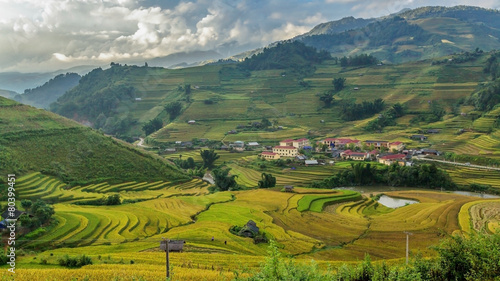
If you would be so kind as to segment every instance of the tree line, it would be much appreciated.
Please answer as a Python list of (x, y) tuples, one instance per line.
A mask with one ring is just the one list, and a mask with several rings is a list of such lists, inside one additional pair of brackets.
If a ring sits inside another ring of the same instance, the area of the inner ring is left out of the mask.
[(352, 101), (343, 101), (341, 104), (341, 118), (346, 121), (352, 121), (357, 120), (364, 119), (382, 111), (384, 108), (385, 103), (383, 99), (379, 98), (372, 101), (364, 101), (358, 105)]
[(359, 163), (352, 163), (350, 170), (339, 171), (336, 175), (331, 176), (321, 181), (316, 181), (312, 183), (312, 188), (329, 188), (353, 185), (370, 185), (374, 184), (383, 185), (411, 187), (437, 188), (452, 189), (456, 188), (456, 185), (447, 173), (439, 169), (433, 164), (426, 164), (407, 166), (400, 166), (396, 164), (379, 168), (374, 167), (369, 163), (357, 162)]
[(432, 248), (437, 252), (437, 257), (425, 258), (418, 254), (406, 265), (381, 263), (373, 264), (369, 255), (365, 255), (364, 260), (357, 264), (344, 264), (336, 268), (325, 270), (321, 270), (316, 262), (312, 261), (308, 264), (298, 263), (292, 259), (288, 259), (279, 252), (279, 245), (271, 239), (268, 251), (268, 255), (261, 267), (248, 275), (237, 273), (235, 280), (258, 281), (268, 280), (285, 281), (327, 281), (331, 280), (354, 281), (384, 280), (391, 281), (401, 280), (422, 281), (441, 281), (454, 280), (458, 281), (475, 280), (497, 280), (500, 275), (500, 233), (492, 234), (493, 235), (473, 233), (468, 238), (457, 235), (447, 237), (437, 246)]

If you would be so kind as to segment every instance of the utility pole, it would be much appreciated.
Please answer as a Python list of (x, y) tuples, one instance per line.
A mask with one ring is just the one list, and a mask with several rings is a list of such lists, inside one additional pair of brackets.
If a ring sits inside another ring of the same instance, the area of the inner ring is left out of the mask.
[(163, 241), (160, 241), (160, 249), (165, 251), (166, 253), (166, 277), (168, 280), (170, 276), (169, 263), (169, 243), (170, 239), (167, 239), (162, 237)]
[(406, 235), (406, 264), (408, 264), (409, 260), (409, 235), (413, 235), (413, 233), (405, 231), (404, 232)]

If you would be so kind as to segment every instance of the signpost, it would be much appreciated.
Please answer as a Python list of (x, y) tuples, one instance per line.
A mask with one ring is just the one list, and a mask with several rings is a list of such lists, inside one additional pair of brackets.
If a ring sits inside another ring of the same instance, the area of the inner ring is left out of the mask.
[(169, 243), (170, 239), (167, 239), (163, 238), (163, 241), (160, 241), (160, 249), (165, 251), (166, 253), (166, 274), (167, 280), (170, 276), (169, 265)]

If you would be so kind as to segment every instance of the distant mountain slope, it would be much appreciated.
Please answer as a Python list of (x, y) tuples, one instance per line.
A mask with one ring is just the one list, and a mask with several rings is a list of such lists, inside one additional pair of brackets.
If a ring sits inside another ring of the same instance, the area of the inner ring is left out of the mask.
[(13, 99), (14, 97), (15, 96), (19, 94), (13, 91), (5, 90), (0, 90), (0, 96), (7, 97), (5, 98)]
[(398, 14), (371, 20), (348, 18), (318, 25), (309, 32), (295, 38), (308, 45), (331, 52), (335, 56), (347, 56), (362, 53), (369, 53), (384, 61), (394, 63), (438, 57), (462, 51), (469, 51), (479, 48), (487, 51), (500, 48), (500, 11), (466, 6), (449, 7), (426, 7), (404, 11)]
[(500, 29), (500, 23), (499, 19), (500, 15), (500, 11), (492, 9), (486, 9), (478, 7), (468, 6), (440, 7), (442, 6), (428, 6), (402, 12), (398, 15), (408, 20), (416, 20), (426, 18), (434, 18), (438, 17), (445, 18), (453, 18), (464, 22), (480, 24), (493, 28)]
[(41, 86), (31, 89), (26, 89), (22, 95), (16, 95), (14, 98), (15, 100), (25, 104), (31, 105), (40, 108), (47, 108), (51, 103), (55, 101), (61, 96), (68, 90), (76, 86), (80, 80), (81, 76), (75, 73), (67, 73), (65, 74), (60, 74), (51, 79), (47, 82)]
[(222, 58), (222, 55), (214, 51), (195, 51), (191, 52), (181, 52), (172, 54), (167, 56), (154, 58), (146, 61), (149, 66), (154, 66), (170, 68), (174, 68), (180, 65), (188, 65), (199, 62), (204, 61), (216, 60)]
[[(372, 54), (382, 61), (389, 63), (399, 63), (418, 60), (436, 58), (464, 51), (472, 51), (477, 48), (487, 51), (500, 49), (500, 11), (468, 6), (457, 6), (453, 7), (424, 7), (411, 10), (405, 9), (397, 13), (373, 19), (367, 19), (348, 17), (338, 20), (319, 24), (310, 31), (290, 39), (301, 41), (309, 46), (328, 51), (334, 56), (340, 57), (357, 55), (363, 53)], [(262, 52), (262, 47), (232, 56), (231, 59), (240, 60)], [(274, 47), (278, 42), (270, 43), (268, 47)]]
[(81, 184), (106, 181), (111, 182), (172, 180), (188, 178), (186, 176), (163, 160), (147, 152), (141, 151), (124, 142), (103, 135), (87, 127), (84, 127), (73, 121), (46, 111), (27, 106), (5, 98), (0, 97), (0, 182), (6, 180), (6, 175), (14, 173), (18, 176), (32, 172), (41, 172), (55, 176), (68, 183), (75, 184)]
[(350, 30), (362, 28), (375, 21), (375, 19), (367, 19), (357, 18), (352, 17), (346, 17), (339, 20), (320, 24), (316, 26), (310, 31), (302, 35), (298, 36), (293, 39), (299, 39), (304, 37), (316, 35), (331, 34), (339, 33), (344, 32)]
[(71, 73), (77, 73), (82, 76), (98, 66), (82, 65), (83, 66), (78, 66), (67, 69), (48, 72), (35, 72), (31, 73), (9, 72), (0, 72), (0, 89), (10, 90), (18, 93), (22, 93), (26, 89), (30, 89), (35, 88), (45, 83), (49, 80), (60, 74)]

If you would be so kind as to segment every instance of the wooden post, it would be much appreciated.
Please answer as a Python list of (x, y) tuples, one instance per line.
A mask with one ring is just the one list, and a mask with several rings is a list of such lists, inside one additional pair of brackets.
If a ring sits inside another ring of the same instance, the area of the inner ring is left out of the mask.
[(169, 239), (167, 239), (166, 252), (166, 266), (167, 268), (166, 267), (167, 280), (170, 276), (169, 263)]
[(165, 251), (166, 253), (166, 276), (167, 280), (170, 276), (169, 263), (169, 241), (171, 240), (163, 238), (163, 241), (160, 241), (160, 249)]
[(405, 231), (404, 233), (406, 234), (406, 264), (408, 264), (409, 260), (409, 235), (413, 235), (413, 233)]

